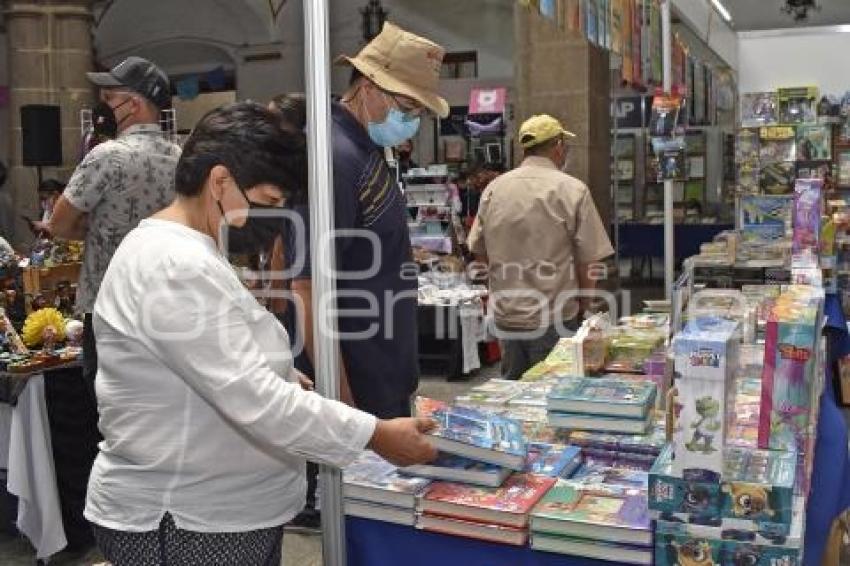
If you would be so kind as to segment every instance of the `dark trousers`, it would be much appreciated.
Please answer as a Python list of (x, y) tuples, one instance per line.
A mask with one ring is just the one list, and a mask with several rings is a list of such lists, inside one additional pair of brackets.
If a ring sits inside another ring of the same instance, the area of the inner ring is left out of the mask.
[(94, 378), (97, 368), (97, 360), (93, 333), (91, 327), (91, 315), (86, 315), (84, 325), (84, 367), (49, 371), (45, 371), (45, 396), (52, 443), (52, 448), (63, 524), (70, 549), (83, 549), (95, 544), (90, 525), (83, 515), (89, 476), (102, 438), (97, 427), (98, 415), (96, 400), (94, 393)]
[(83, 359), (83, 376), (85, 383), (86, 392), (92, 402), (96, 413), (97, 402), (95, 390), (95, 382), (98, 366), (98, 360), (95, 335), (93, 328), (92, 314), (88, 313), (84, 315), (83, 343), (82, 341)]
[[(536, 338), (507, 337), (499, 340), (502, 358), (501, 363), (501, 371), (503, 379), (517, 380), (521, 378), (525, 372), (538, 363), (544, 360), (553, 349), (561, 337), (556, 326), (553, 325), (547, 329), (543, 335)], [(578, 328), (578, 319), (563, 323), (563, 328), (575, 332)]]

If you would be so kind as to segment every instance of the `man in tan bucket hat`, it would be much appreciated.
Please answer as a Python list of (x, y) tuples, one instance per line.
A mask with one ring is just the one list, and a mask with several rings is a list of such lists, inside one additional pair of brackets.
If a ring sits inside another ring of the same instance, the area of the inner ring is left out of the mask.
[[(448, 115), (448, 104), (437, 92), (444, 49), (438, 45), (389, 23), (356, 57), (341, 57), (337, 62), (352, 65), (354, 71), (349, 89), (332, 108), (332, 140), (333, 150), (339, 340), (342, 357), (340, 384), (341, 399), (383, 419), (410, 415), (410, 397), (418, 387), (417, 272), (411, 273), (412, 259), (406, 201), (386, 163), (383, 150), (397, 145), (416, 135), (421, 118), (428, 114)], [(304, 265), (292, 280), (299, 330), (304, 338), (308, 361), (313, 361), (309, 237), (302, 243), (296, 235), (287, 238), (288, 265)], [(296, 528), (318, 526), (319, 514), (309, 508), (309, 495), (307, 509), (294, 521)], [(293, 207), (308, 226), (309, 216), (307, 207)]]

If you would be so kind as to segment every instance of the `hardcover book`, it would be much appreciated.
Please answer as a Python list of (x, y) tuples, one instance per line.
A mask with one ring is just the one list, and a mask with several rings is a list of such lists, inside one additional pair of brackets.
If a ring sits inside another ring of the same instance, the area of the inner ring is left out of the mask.
[(414, 526), (416, 522), (416, 515), (413, 509), (382, 505), (354, 499), (345, 499), (344, 504), (345, 515), (377, 521), (386, 522), (408, 526)]
[(618, 564), (626, 564), (651, 565), (653, 552), (651, 548), (633, 545), (608, 544), (585, 539), (553, 535), (534, 532), (531, 537), (531, 548), (540, 551), (604, 560)]
[(562, 380), (550, 393), (548, 399), (548, 410), (553, 411), (579, 413), (616, 417), (639, 418), (645, 417), (655, 398), (656, 390), (654, 382), (627, 380), (612, 378), (584, 378), (578, 379)]
[(652, 421), (651, 413), (647, 413), (645, 418), (631, 418), (591, 415), (581, 413), (549, 412), (548, 419), (550, 426), (575, 430), (580, 430), (629, 434), (645, 434), (650, 428)]
[(430, 433), (432, 442), (438, 450), (507, 468), (518, 471), (524, 468), (527, 451), (522, 425), (517, 421), (494, 414), (469, 408), (447, 406), (436, 410), (429, 415), (437, 422), (437, 427)]
[(596, 540), (650, 546), (652, 542), (646, 490), (622, 486), (601, 484), (586, 484), (580, 481), (568, 480), (559, 480), (534, 509), (531, 516), (531, 529), (536, 533), (545, 533)]
[(499, 379), (492, 379), (482, 384), (474, 387), (466, 394), (455, 398), (455, 405), (471, 407), (501, 407), (523, 392), (523, 386), (516, 381)]
[(401, 476), (397, 468), (373, 452), (365, 451), (354, 462), (343, 470), (344, 491), (345, 497), (381, 504), (411, 509), (415, 508), (416, 496), (423, 492), (431, 482), (427, 479)]
[(420, 512), (460, 519), (519, 528), (525, 527), (528, 523), (528, 515), (534, 506), (555, 483), (556, 479), (530, 474), (513, 474), (500, 488), (488, 488), (442, 482), (434, 483), (418, 504)]
[(510, 470), (490, 464), (479, 462), (455, 455), (445, 454), (440, 454), (437, 460), (429, 464), (409, 466), (400, 470), (403, 474), (427, 478), (434, 480), (474, 484), (489, 487), (499, 487), (510, 474)]
[(577, 447), (535, 442), (529, 444), (529, 451), (526, 472), (554, 478), (569, 478), (581, 463), (581, 449)]
[(528, 531), (524, 529), (455, 519), (436, 515), (422, 514), (417, 521), (417, 528), (429, 531), (487, 541), (517, 546), (524, 546), (528, 539)]
[(585, 464), (579, 468), (571, 479), (572, 482), (590, 486), (596, 485), (617, 486), (645, 491), (648, 489), (648, 483), (649, 473), (644, 471), (599, 465)]

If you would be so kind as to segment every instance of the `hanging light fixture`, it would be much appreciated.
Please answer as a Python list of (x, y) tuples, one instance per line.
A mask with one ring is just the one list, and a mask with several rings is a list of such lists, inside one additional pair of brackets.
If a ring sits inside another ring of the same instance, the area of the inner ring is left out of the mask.
[(814, 10), (819, 11), (821, 7), (816, 0), (786, 0), (785, 6), (782, 6), (781, 10), (793, 18), (795, 22), (803, 22), (807, 20), (809, 15), (809, 10)]
[(364, 39), (367, 43), (380, 33), (389, 13), (382, 7), (380, 0), (369, 0), (368, 4), (360, 10), (362, 17), (362, 27)]

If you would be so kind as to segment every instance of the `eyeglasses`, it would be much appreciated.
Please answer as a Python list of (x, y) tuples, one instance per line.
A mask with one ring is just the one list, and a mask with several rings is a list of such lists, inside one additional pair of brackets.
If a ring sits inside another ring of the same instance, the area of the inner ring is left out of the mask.
[(424, 117), (427, 113), (427, 109), (417, 102), (409, 97), (402, 95), (387, 93), (384, 94), (392, 100), (400, 111), (411, 117)]

